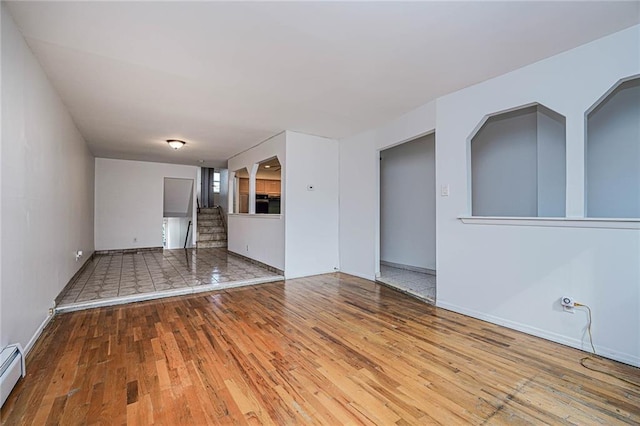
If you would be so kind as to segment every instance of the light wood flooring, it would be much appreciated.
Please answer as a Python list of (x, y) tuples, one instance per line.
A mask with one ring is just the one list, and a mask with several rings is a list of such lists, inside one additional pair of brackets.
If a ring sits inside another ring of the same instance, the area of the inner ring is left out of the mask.
[[(134, 425), (274, 424), (281, 425), (314, 424), (418, 425), (433, 424), (640, 424), (640, 387), (580, 366), (583, 352), (434, 307), (386, 287), (340, 273), (302, 279), (56, 315), (28, 358), (28, 376), (19, 383), (1, 411), (3, 425), (85, 424)], [(638, 369), (610, 361), (595, 360), (592, 366), (613, 371), (630, 381), (640, 382)]]

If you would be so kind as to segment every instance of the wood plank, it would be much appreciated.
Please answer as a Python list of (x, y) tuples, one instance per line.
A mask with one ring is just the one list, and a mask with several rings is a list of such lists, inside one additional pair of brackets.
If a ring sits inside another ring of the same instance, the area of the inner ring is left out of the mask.
[[(51, 322), (28, 357), (28, 372), (1, 409), (2, 425), (79, 424), (351, 424), (545, 424), (567, 423), (640, 424), (640, 387), (579, 365), (583, 352), (437, 308), (371, 282), (343, 274), (332, 274), (211, 293), (89, 310), (60, 315)], [(589, 364), (630, 381), (640, 381), (640, 369), (598, 358)]]

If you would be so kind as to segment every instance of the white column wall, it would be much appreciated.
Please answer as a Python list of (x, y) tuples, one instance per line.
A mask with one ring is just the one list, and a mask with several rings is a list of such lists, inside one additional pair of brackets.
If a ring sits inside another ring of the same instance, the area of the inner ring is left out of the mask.
[[(286, 136), (287, 167), (286, 186), (287, 209), (286, 220), (286, 277), (291, 278), (333, 272), (339, 268), (338, 243), (338, 195), (339, 191), (338, 162), (339, 147), (336, 140), (287, 131)], [(313, 190), (309, 190), (309, 186), (313, 186)]]

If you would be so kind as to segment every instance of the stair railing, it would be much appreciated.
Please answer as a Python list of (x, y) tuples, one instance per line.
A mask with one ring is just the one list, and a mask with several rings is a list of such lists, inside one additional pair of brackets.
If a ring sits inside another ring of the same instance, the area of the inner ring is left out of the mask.
[(218, 205), (217, 207), (219, 214), (221, 218), (225, 233), (228, 239), (228, 233), (226, 216), (223, 208), (221, 207), (223, 206)]
[(188, 226), (186, 235), (184, 245), (185, 250), (187, 248), (187, 244), (189, 235), (190, 228), (191, 230), (192, 221), (190, 220), (188, 224)]

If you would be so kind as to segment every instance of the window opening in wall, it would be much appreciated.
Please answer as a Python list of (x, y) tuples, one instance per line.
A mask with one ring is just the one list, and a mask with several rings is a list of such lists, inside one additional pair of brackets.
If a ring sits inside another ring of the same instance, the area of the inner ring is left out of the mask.
[(587, 113), (585, 160), (586, 217), (606, 218), (640, 218), (640, 76), (619, 83)]
[(234, 212), (241, 213), (249, 213), (249, 174), (247, 168), (243, 168), (235, 171), (235, 182), (234, 186), (235, 190), (235, 205)]
[(258, 168), (256, 176), (256, 214), (281, 214), (281, 165), (277, 157), (274, 157), (263, 161), (258, 164)]
[(213, 178), (212, 185), (213, 193), (218, 194), (220, 193), (220, 172), (214, 172), (213, 174)]
[(470, 141), (471, 191), (472, 216), (523, 217), (564, 217), (566, 200), (566, 122), (565, 117), (539, 104), (489, 116)]

